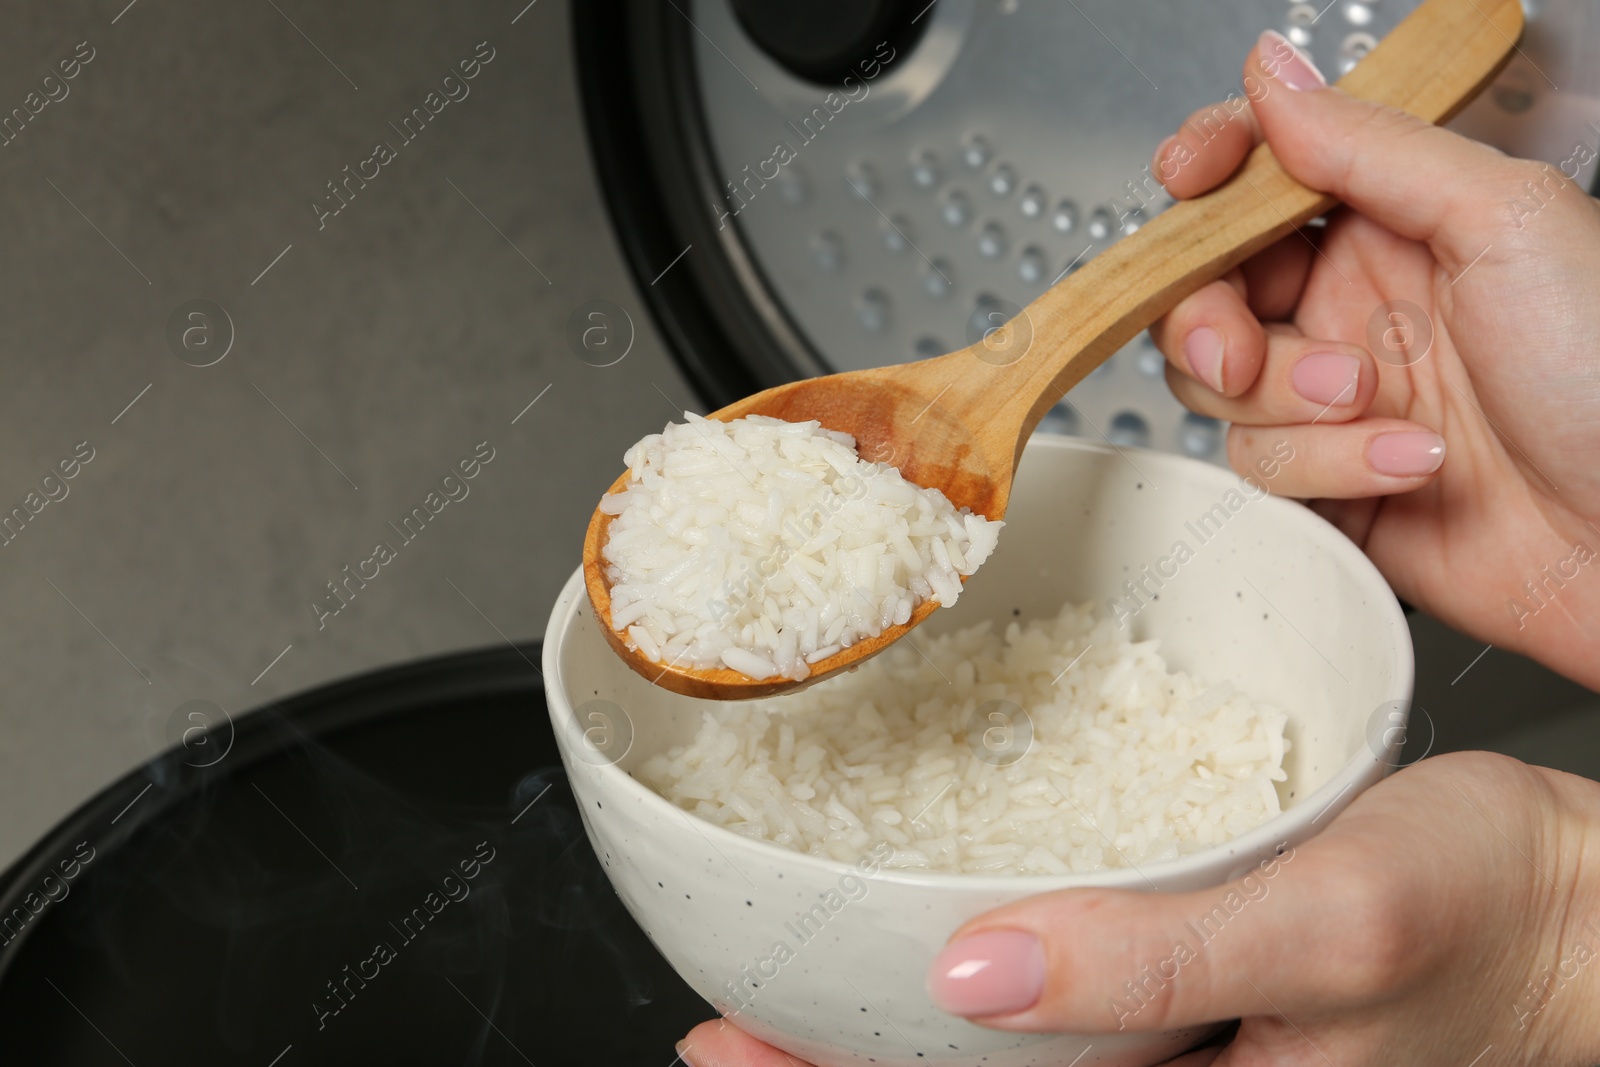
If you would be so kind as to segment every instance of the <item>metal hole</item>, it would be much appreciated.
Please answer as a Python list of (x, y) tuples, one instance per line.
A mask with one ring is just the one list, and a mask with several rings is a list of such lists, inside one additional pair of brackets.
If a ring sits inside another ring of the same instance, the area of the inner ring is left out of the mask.
[(1143, 416), (1133, 411), (1121, 411), (1112, 418), (1107, 434), (1108, 438), (1115, 444), (1121, 447), (1143, 447), (1148, 445), (1150, 437), (1149, 424)]

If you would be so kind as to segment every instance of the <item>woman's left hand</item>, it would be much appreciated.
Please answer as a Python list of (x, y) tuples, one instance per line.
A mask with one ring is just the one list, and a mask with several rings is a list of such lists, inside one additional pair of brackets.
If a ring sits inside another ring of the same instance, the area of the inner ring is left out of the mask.
[[(1091, 888), (1040, 895), (983, 915), (958, 930), (929, 971), (929, 991), (941, 1008), (993, 1029), (1043, 1032), (1158, 1031), (1241, 1018), (1240, 1030), (1228, 1045), (1185, 1055), (1174, 1064), (1449, 1067), (1586, 1067), (1600, 1061), (1600, 784), (1483, 752), (1438, 756), (1402, 770), (1360, 796), (1317, 837), (1231, 884), (1191, 893), (1161, 894)], [(801, 1063), (719, 1019), (697, 1027), (679, 1047), (691, 1067), (792, 1067)]]

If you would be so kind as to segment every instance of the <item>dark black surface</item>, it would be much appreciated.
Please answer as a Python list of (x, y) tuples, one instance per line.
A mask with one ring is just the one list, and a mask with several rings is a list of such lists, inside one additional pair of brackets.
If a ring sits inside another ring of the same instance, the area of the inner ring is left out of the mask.
[[(369, 675), (284, 701), (165, 754), (91, 801), (0, 878), (0, 916), (14, 915), (0, 951), (0, 1063), (155, 1067), (166, 1064), (332, 1064), (668, 1064), (676, 1040), (711, 1011), (668, 967), (621, 906), (588, 844), (556, 755), (532, 646), (443, 658)], [(338, 1005), (325, 984), (345, 977), (345, 966), (373, 974), (337, 1014), (318, 1015)], [(473, 880), (462, 880), (459, 864), (491, 852)], [(395, 953), (387, 964), (363, 963), (381, 942)], [(463, 897), (430, 914), (428, 893)], [(409, 941), (395, 928), (417, 907), (430, 918), (412, 919)]]
[(851, 74), (858, 74), (857, 63), (871, 55), (878, 44), (888, 42), (899, 52), (910, 50), (922, 33), (933, 0), (732, 0), (732, 7), (744, 31), (768, 55), (791, 72), (820, 85), (835, 85)]
[(831, 370), (781, 305), (747, 247), (736, 220), (720, 218), (724, 185), (736, 175), (721, 173), (711, 153), (693, 66), (692, 27), (683, 12), (658, 0), (586, 0), (572, 7), (573, 43), (586, 132), (606, 205), (630, 270), (676, 360), (708, 410), (718, 408), (764, 388)]

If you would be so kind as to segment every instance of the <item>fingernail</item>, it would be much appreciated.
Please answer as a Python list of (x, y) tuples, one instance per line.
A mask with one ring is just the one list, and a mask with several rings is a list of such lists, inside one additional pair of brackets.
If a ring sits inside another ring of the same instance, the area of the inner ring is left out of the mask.
[(1446, 444), (1442, 436), (1427, 432), (1401, 432), (1381, 435), (1373, 439), (1368, 448), (1368, 460), (1374, 470), (1381, 474), (1398, 477), (1413, 477), (1431, 474), (1440, 468), (1444, 459)]
[(1295, 391), (1308, 401), (1331, 406), (1349, 404), (1355, 400), (1359, 381), (1360, 360), (1347, 354), (1337, 353), (1315, 353), (1303, 357), (1291, 370), (1291, 383)]
[(1154, 161), (1155, 169), (1160, 170), (1171, 148), (1178, 138), (1178, 134), (1173, 134), (1164, 139), (1158, 146), (1154, 155)]
[(675, 1049), (679, 1059), (687, 1067), (694, 1067), (693, 1061), (688, 1057), (687, 1052), (689, 1047), (687, 1041), (681, 1041), (676, 1044)]
[(1309, 90), (1323, 88), (1327, 84), (1323, 76), (1307, 55), (1298, 49), (1286, 38), (1276, 31), (1268, 30), (1262, 34), (1258, 42), (1258, 49), (1264, 71), (1290, 88), (1296, 90)]
[(1223, 366), (1224, 340), (1220, 333), (1211, 327), (1201, 326), (1190, 332), (1184, 342), (1184, 353), (1192, 372), (1202, 381), (1218, 392), (1223, 390), (1222, 370)]
[(1044, 946), (1034, 935), (1020, 931), (1001, 930), (969, 936), (951, 943), (937, 956), (930, 969), (927, 983), (930, 996), (943, 1011), (966, 1017), (981, 1017), (1014, 1013), (1029, 1008), (1038, 1001), (1044, 987), (1046, 964)]

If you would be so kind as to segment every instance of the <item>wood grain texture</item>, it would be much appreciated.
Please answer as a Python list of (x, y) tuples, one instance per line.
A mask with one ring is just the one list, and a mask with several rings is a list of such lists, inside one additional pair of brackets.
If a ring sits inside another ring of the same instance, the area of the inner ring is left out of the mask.
[[(909, 481), (942, 490), (955, 505), (996, 520), (1004, 516), (1021, 448), (1044, 415), (1066, 392), (1185, 297), (1335, 205), (1335, 199), (1305, 187), (1286, 173), (1265, 144), (1258, 146), (1235, 175), (1208, 195), (1177, 204), (1102, 252), (979, 343), (935, 359), (804, 380), (763, 391), (710, 415), (725, 421), (757, 413), (791, 421), (818, 420), (825, 428), (852, 434), (863, 459), (895, 465)], [(1347, 93), (1440, 123), (1455, 114), (1483, 89), (1509, 58), (1524, 25), (1520, 0), (1426, 0), (1337, 85)], [(813, 665), (813, 675), (802, 684), (785, 679), (754, 680), (734, 670), (686, 670), (646, 660), (611, 628), (609, 591), (601, 554), (611, 517), (596, 510), (584, 541), (584, 569), (589, 595), (608, 640), (633, 670), (671, 691), (712, 699), (748, 699), (800, 688), (873, 656), (926, 619), (938, 606), (930, 600), (918, 606), (909, 621)], [(608, 492), (622, 489), (626, 474)]]

